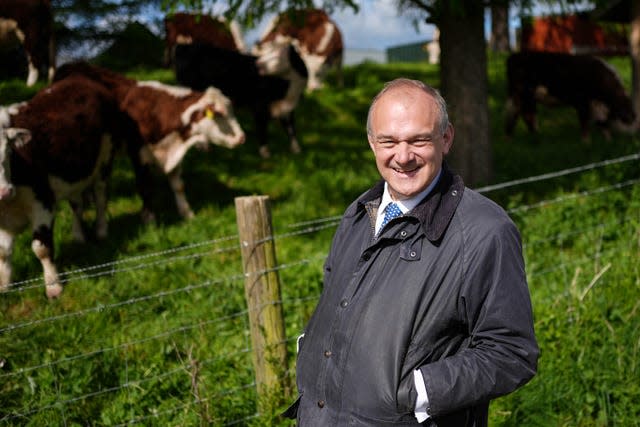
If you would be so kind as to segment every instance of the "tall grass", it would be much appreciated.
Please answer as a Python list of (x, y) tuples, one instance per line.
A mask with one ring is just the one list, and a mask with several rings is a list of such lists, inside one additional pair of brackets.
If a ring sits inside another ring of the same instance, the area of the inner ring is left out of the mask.
[[(86, 279), (73, 274), (61, 299), (47, 302), (40, 281), (40, 266), (31, 252), (28, 232), (18, 238), (13, 256), (14, 280), (35, 279), (0, 297), (0, 425), (121, 425), (132, 421), (141, 425), (292, 425), (271, 414), (257, 414), (241, 265), (235, 229), (234, 197), (261, 193), (270, 195), (278, 258), (290, 358), (289, 376), (294, 369), (295, 338), (309, 318), (321, 289), (322, 266), (337, 218), (349, 203), (379, 177), (365, 139), (365, 117), (369, 102), (383, 82), (402, 75), (438, 85), (437, 67), (425, 64), (376, 65), (364, 64), (345, 69), (345, 88), (332, 85), (303, 98), (297, 118), (304, 152), (298, 156), (288, 153), (286, 134), (274, 124), (270, 130), (271, 160), (259, 159), (250, 118), (244, 111), (237, 112), (249, 136), (247, 144), (234, 150), (214, 148), (207, 152), (191, 151), (184, 160), (186, 191), (197, 218), (183, 222), (178, 216), (166, 181), (159, 175), (156, 205), (160, 207), (157, 223), (144, 226), (138, 217), (141, 202), (135, 194), (131, 168), (124, 156), (118, 157), (111, 186), (109, 239), (104, 242), (72, 243), (70, 208), (61, 205), (55, 228), (57, 262), (63, 272), (114, 261), (105, 269), (85, 270)], [(606, 191), (607, 186), (640, 178), (637, 160), (555, 179), (516, 186), (486, 194), (510, 211), (522, 233), (541, 355), (538, 375), (523, 388), (492, 403), (490, 417), (493, 426), (632, 426), (640, 424), (639, 326), (640, 304), (640, 189), (637, 183)], [(514, 140), (506, 140), (502, 132), (505, 97), (504, 56), (489, 57), (491, 130), (497, 183), (639, 152), (639, 138), (616, 134), (611, 142), (595, 132), (589, 142), (580, 141), (576, 115), (570, 108), (540, 109), (541, 138), (535, 143), (519, 124)], [(0, 83), (0, 99), (6, 103), (28, 98), (32, 93), (17, 82)], [(173, 81), (170, 72), (132, 73), (135, 78)], [(628, 82), (629, 70), (623, 61), (616, 64)], [(274, 414), (286, 401), (274, 398)], [(160, 256), (147, 255), (172, 250)]]

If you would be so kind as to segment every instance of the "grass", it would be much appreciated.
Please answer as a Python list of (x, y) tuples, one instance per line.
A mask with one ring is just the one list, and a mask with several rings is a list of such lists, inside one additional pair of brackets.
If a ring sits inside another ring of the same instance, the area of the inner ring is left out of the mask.
[[(78, 245), (70, 241), (71, 215), (68, 206), (62, 205), (54, 227), (59, 270), (67, 272), (107, 263), (113, 264), (72, 275), (61, 300), (46, 301), (41, 281), (41, 267), (31, 252), (28, 232), (18, 238), (13, 256), (14, 281), (30, 280), (0, 298), (0, 425), (118, 425), (134, 421), (142, 425), (292, 425), (268, 414), (256, 415), (256, 398), (234, 208), (234, 197), (259, 194), (270, 196), (289, 352), (289, 369), (294, 367), (295, 338), (309, 318), (321, 289), (322, 265), (334, 229), (332, 220), (379, 176), (365, 140), (365, 116), (371, 98), (384, 82), (402, 74), (438, 85), (437, 67), (425, 64), (376, 65), (364, 64), (345, 69), (345, 88), (328, 87), (303, 98), (297, 118), (304, 153), (291, 156), (285, 133), (273, 124), (269, 132), (273, 158), (260, 160), (246, 113), (238, 112), (250, 140), (234, 151), (215, 147), (207, 152), (191, 151), (185, 159), (186, 193), (197, 216), (187, 223), (178, 217), (166, 180), (159, 175), (156, 203), (161, 208), (156, 224), (143, 225), (137, 215), (142, 203), (135, 194), (132, 170), (123, 155), (117, 160), (111, 185), (109, 240)], [(640, 337), (638, 320), (640, 313), (640, 189), (637, 184), (607, 191), (598, 189), (638, 178), (638, 160), (545, 181), (519, 185), (486, 194), (510, 211), (522, 233), (541, 355), (538, 375), (521, 390), (492, 402), (490, 420), (492, 426), (635, 426), (640, 424)], [(596, 132), (589, 143), (580, 140), (576, 114), (568, 108), (540, 109), (540, 139), (535, 143), (520, 124), (512, 141), (505, 140), (502, 130), (505, 97), (504, 56), (489, 57), (491, 135), (493, 140), (496, 184), (640, 152), (640, 139), (618, 134), (609, 142)], [(17, 82), (0, 82), (0, 101), (5, 104), (29, 98), (39, 87), (29, 89)], [(173, 82), (171, 73), (164, 70), (130, 72), (133, 77)], [(619, 60), (615, 64), (629, 83), (629, 65)], [(305, 223), (328, 217), (327, 222)]]

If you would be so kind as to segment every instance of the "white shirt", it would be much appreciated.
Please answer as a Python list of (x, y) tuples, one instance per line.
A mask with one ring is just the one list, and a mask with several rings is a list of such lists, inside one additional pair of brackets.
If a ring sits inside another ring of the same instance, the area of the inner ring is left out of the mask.
[[(430, 417), (427, 411), (429, 401), (423, 376), (420, 370), (417, 369), (413, 371), (414, 377), (414, 382), (417, 393), (416, 404), (414, 413), (418, 422), (422, 423)], [(405, 214), (419, 204), (433, 189), (437, 184), (441, 175), (442, 169), (428, 187), (413, 198), (403, 200), (395, 201), (402, 213)], [(380, 227), (383, 221), (385, 208), (391, 203), (394, 202), (388, 190), (388, 184), (385, 182), (383, 195), (377, 213), (375, 230), (377, 235), (380, 231)]]

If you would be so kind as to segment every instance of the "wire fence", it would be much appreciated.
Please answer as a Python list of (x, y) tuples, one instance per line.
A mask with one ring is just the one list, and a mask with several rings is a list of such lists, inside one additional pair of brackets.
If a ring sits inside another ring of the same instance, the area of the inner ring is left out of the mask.
[[(60, 425), (72, 425), (78, 421), (70, 408), (103, 399), (128, 409), (118, 412), (114, 409), (110, 418), (100, 422), (110, 425), (146, 425), (176, 416), (195, 417), (212, 425), (245, 425), (260, 417), (255, 407), (255, 382), (251, 374), (251, 346), (248, 330), (248, 310), (240, 304), (215, 304), (209, 295), (232, 295), (238, 301), (243, 299), (242, 289), (245, 273), (239, 268), (235, 273), (193, 281), (175, 288), (150, 291), (143, 289), (135, 296), (83, 307), (73, 303), (25, 316), (26, 320), (0, 324), (0, 340), (5, 343), (17, 342), (28, 337), (45, 337), (58, 331), (76, 330), (80, 324), (122, 324), (127, 332), (115, 337), (85, 337), (68, 333), (77, 343), (82, 342), (83, 351), (68, 353), (59, 349), (35, 349), (24, 346), (0, 351), (0, 403), (0, 425), (29, 424), (35, 415), (48, 416), (61, 420)], [(640, 210), (614, 220), (593, 222), (524, 242), (530, 285), (552, 274), (573, 275), (580, 266), (589, 265), (601, 270), (606, 260), (622, 256), (638, 242), (629, 238), (629, 248), (607, 247), (604, 236), (624, 224), (636, 223), (636, 233), (640, 233)], [(59, 274), (66, 286), (99, 287), (98, 278), (114, 284), (124, 274), (161, 270), (177, 263), (222, 257), (221, 264), (228, 264), (228, 257), (239, 258), (238, 235), (218, 238), (88, 266)], [(306, 296), (287, 291), (281, 300), (271, 302), (283, 306), (287, 319), (287, 347), (294, 350), (296, 339), (319, 295), (318, 291)], [(511, 215), (525, 215), (536, 210), (582, 199), (591, 199), (638, 186), (640, 177), (507, 209)], [(484, 193), (640, 160), (640, 153), (601, 162), (476, 189)], [(276, 234), (272, 237), (279, 247), (296, 238), (334, 229), (340, 221), (339, 215), (294, 223), (286, 226), (287, 232)], [(325, 253), (287, 260), (273, 269), (281, 274), (296, 274), (302, 269), (316, 271), (315, 278), (320, 277)], [(28, 305), (25, 298), (41, 289), (41, 276), (13, 283), (3, 297), (14, 296), (13, 307)], [(157, 407), (149, 404), (142, 413), (132, 406), (146, 390), (160, 386), (179, 397)], [(74, 378), (73, 372), (90, 371), (97, 364), (104, 364), (104, 370), (119, 369), (113, 380), (90, 381), (80, 386), (66, 383)], [(211, 304), (210, 318), (187, 315), (177, 320), (167, 308), (169, 300), (176, 300), (176, 304)], [(243, 415), (232, 419), (216, 414), (213, 408), (228, 396), (244, 403)], [(136, 322), (149, 316), (166, 317), (166, 328), (159, 332), (136, 327)], [(170, 359), (170, 363), (160, 366), (140, 364), (137, 355), (160, 352), (159, 360)], [(34, 399), (10, 410), (6, 404), (13, 395), (32, 395)], [(564, 253), (564, 246), (579, 239), (588, 250)], [(281, 372), (283, 382), (290, 382), (293, 376), (291, 366)], [(230, 370), (245, 373), (228, 381), (224, 373)], [(556, 258), (553, 263), (543, 262), (542, 255)], [(41, 391), (57, 390), (55, 395), (41, 396)], [(206, 347), (219, 348), (220, 352), (202, 351)], [(42, 352), (42, 357), (29, 357), (33, 351)], [(41, 381), (53, 384), (50, 388), (41, 387)], [(203, 377), (208, 377), (208, 387), (204, 387)]]

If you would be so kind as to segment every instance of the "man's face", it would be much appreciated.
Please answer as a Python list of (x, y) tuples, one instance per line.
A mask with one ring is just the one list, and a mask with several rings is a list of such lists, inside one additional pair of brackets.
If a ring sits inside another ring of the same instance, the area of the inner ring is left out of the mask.
[(428, 187), (440, 170), (444, 156), (448, 153), (453, 141), (454, 131), (450, 124), (443, 135), (438, 127), (439, 113), (436, 103), (429, 95), (418, 89), (401, 87), (390, 90), (379, 98), (371, 113), (371, 134), (369, 138), (369, 144), (374, 153), (377, 167), (383, 179), (387, 182), (393, 200), (401, 200), (413, 197)]

